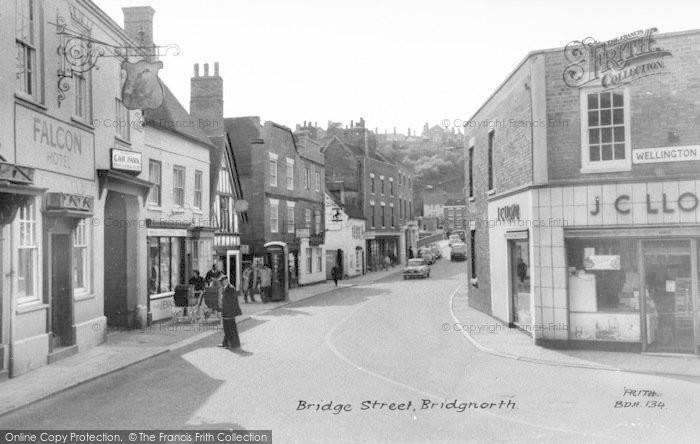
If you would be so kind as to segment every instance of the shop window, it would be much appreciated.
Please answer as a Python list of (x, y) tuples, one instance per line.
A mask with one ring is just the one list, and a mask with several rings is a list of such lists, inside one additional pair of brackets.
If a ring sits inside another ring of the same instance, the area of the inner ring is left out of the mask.
[(89, 251), (88, 245), (90, 240), (89, 231), (90, 224), (83, 218), (78, 224), (74, 232), (73, 241), (73, 284), (75, 293), (86, 293), (90, 291), (89, 284), (90, 274), (89, 269), (90, 265), (90, 261), (88, 257)]
[(203, 175), (202, 171), (196, 170), (195, 169), (194, 186), (194, 207), (198, 209), (202, 209), (202, 189)]
[(149, 203), (153, 204), (157, 206), (161, 206), (161, 162), (153, 160), (149, 160), (149, 179), (153, 184), (149, 196)]
[(307, 274), (311, 274), (312, 272), (312, 259), (313, 261), (312, 254), (312, 249), (310, 248), (306, 248), (306, 270)]
[(149, 237), (148, 241), (149, 257), (148, 255), (149, 279), (149, 295), (156, 294), (165, 293), (173, 291), (177, 285), (184, 283), (184, 267), (182, 251), (183, 247), (183, 239), (175, 237)]
[(36, 202), (32, 201), (18, 210), (17, 221), (18, 219), (18, 259), (17, 282), (17, 299), (19, 304), (37, 300), (39, 295), (38, 250), (39, 248), (37, 236), (38, 229), (37, 224)]
[(181, 166), (173, 166), (173, 203), (175, 206), (184, 207), (185, 185), (185, 168)]
[(583, 123), (582, 142), (583, 149), (582, 156), (582, 172), (613, 171), (622, 171), (629, 170), (631, 163), (629, 136), (629, 95), (626, 90), (616, 90), (614, 91), (596, 92), (582, 91), (581, 96), (582, 119)]
[(590, 312), (615, 310), (624, 311), (639, 311), (640, 291), (641, 282), (638, 267), (637, 242), (632, 239), (571, 239), (566, 241), (567, 260), (569, 269), (569, 303), (571, 311)]
[(37, 101), (41, 99), (39, 92), (41, 78), (39, 66), (39, 45), (41, 33), (41, 22), (36, 0), (15, 0), (15, 22), (16, 62), (16, 71), (17, 90)]

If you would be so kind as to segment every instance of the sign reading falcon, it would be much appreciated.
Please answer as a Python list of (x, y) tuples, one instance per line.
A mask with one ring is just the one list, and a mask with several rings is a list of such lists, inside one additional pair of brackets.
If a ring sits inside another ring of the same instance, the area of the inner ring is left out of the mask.
[(160, 107), (163, 101), (164, 97), (163, 87), (158, 76), (158, 71), (163, 68), (163, 62), (149, 62), (144, 60), (133, 63), (124, 60), (120, 66), (126, 73), (126, 79), (122, 89), (122, 100), (126, 108), (131, 110), (156, 109)]

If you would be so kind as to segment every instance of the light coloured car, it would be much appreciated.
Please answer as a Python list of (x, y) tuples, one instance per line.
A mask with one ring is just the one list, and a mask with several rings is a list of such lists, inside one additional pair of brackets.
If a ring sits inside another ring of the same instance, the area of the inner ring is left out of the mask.
[(453, 244), (458, 243), (462, 243), (462, 240), (459, 235), (458, 235), (452, 234), (454, 235), (450, 235), (448, 241), (450, 248)]
[(404, 268), (403, 275), (403, 279), (416, 278), (426, 278), (430, 276), (430, 267), (426, 264), (425, 260), (421, 258), (415, 259), (409, 259), (408, 262), (407, 267)]
[(428, 266), (429, 265), (433, 265), (437, 260), (436, 256), (429, 249), (425, 249), (420, 252), (420, 258), (424, 259)]
[(458, 242), (451, 245), (450, 261), (454, 261), (458, 260), (463, 261), (467, 259), (467, 245), (461, 242)]
[(440, 259), (442, 256), (442, 252), (440, 248), (437, 244), (431, 244), (430, 246), (431, 252), (435, 255), (437, 259)]

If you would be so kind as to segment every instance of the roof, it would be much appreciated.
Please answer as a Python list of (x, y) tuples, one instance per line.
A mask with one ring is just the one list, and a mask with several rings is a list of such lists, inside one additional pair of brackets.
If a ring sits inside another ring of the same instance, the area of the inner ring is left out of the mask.
[(446, 200), (446, 197), (444, 193), (426, 193), (422, 195), (424, 205), (444, 204)]
[(327, 192), (326, 191), (326, 195), (338, 206), (351, 218), (365, 220), (361, 207), (357, 206), (343, 204), (333, 193)]
[[(331, 145), (333, 141), (337, 141), (342, 147), (353, 155), (359, 157), (365, 157), (365, 150), (363, 145), (348, 142), (350, 141), (343, 140), (336, 135), (330, 138), (323, 146), (323, 152), (325, 153), (327, 147)], [(394, 165), (399, 165), (394, 162), (388, 159), (379, 153), (375, 150), (369, 150), (369, 158)]]
[(164, 98), (160, 108), (144, 110), (145, 125), (152, 128), (169, 131), (211, 148), (215, 148), (206, 135), (198, 125), (198, 120), (191, 117), (166, 85), (162, 82)]

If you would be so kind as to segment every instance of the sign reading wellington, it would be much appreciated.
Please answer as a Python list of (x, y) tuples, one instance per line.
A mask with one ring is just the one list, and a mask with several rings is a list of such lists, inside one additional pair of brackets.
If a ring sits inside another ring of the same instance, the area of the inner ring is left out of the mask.
[(662, 73), (665, 68), (664, 57), (671, 56), (670, 51), (657, 47), (653, 35), (658, 28), (643, 29), (603, 42), (598, 42), (590, 36), (580, 41), (573, 41), (566, 45), (564, 52), (566, 60), (571, 64), (566, 67), (563, 73), (563, 80), (569, 87), (580, 87), (591, 84), (597, 84), (605, 88), (614, 88), (644, 77)]
[(632, 157), (633, 163), (637, 164), (648, 163), (673, 162), (690, 161), (695, 161), (700, 160), (700, 146), (696, 145), (692, 146), (683, 146), (633, 149)]
[(16, 125), (16, 136), (15, 147), (17, 163), (40, 169), (86, 179), (94, 179), (95, 169), (94, 150), (94, 135), (87, 131), (35, 111), (16, 105), (15, 109)]

